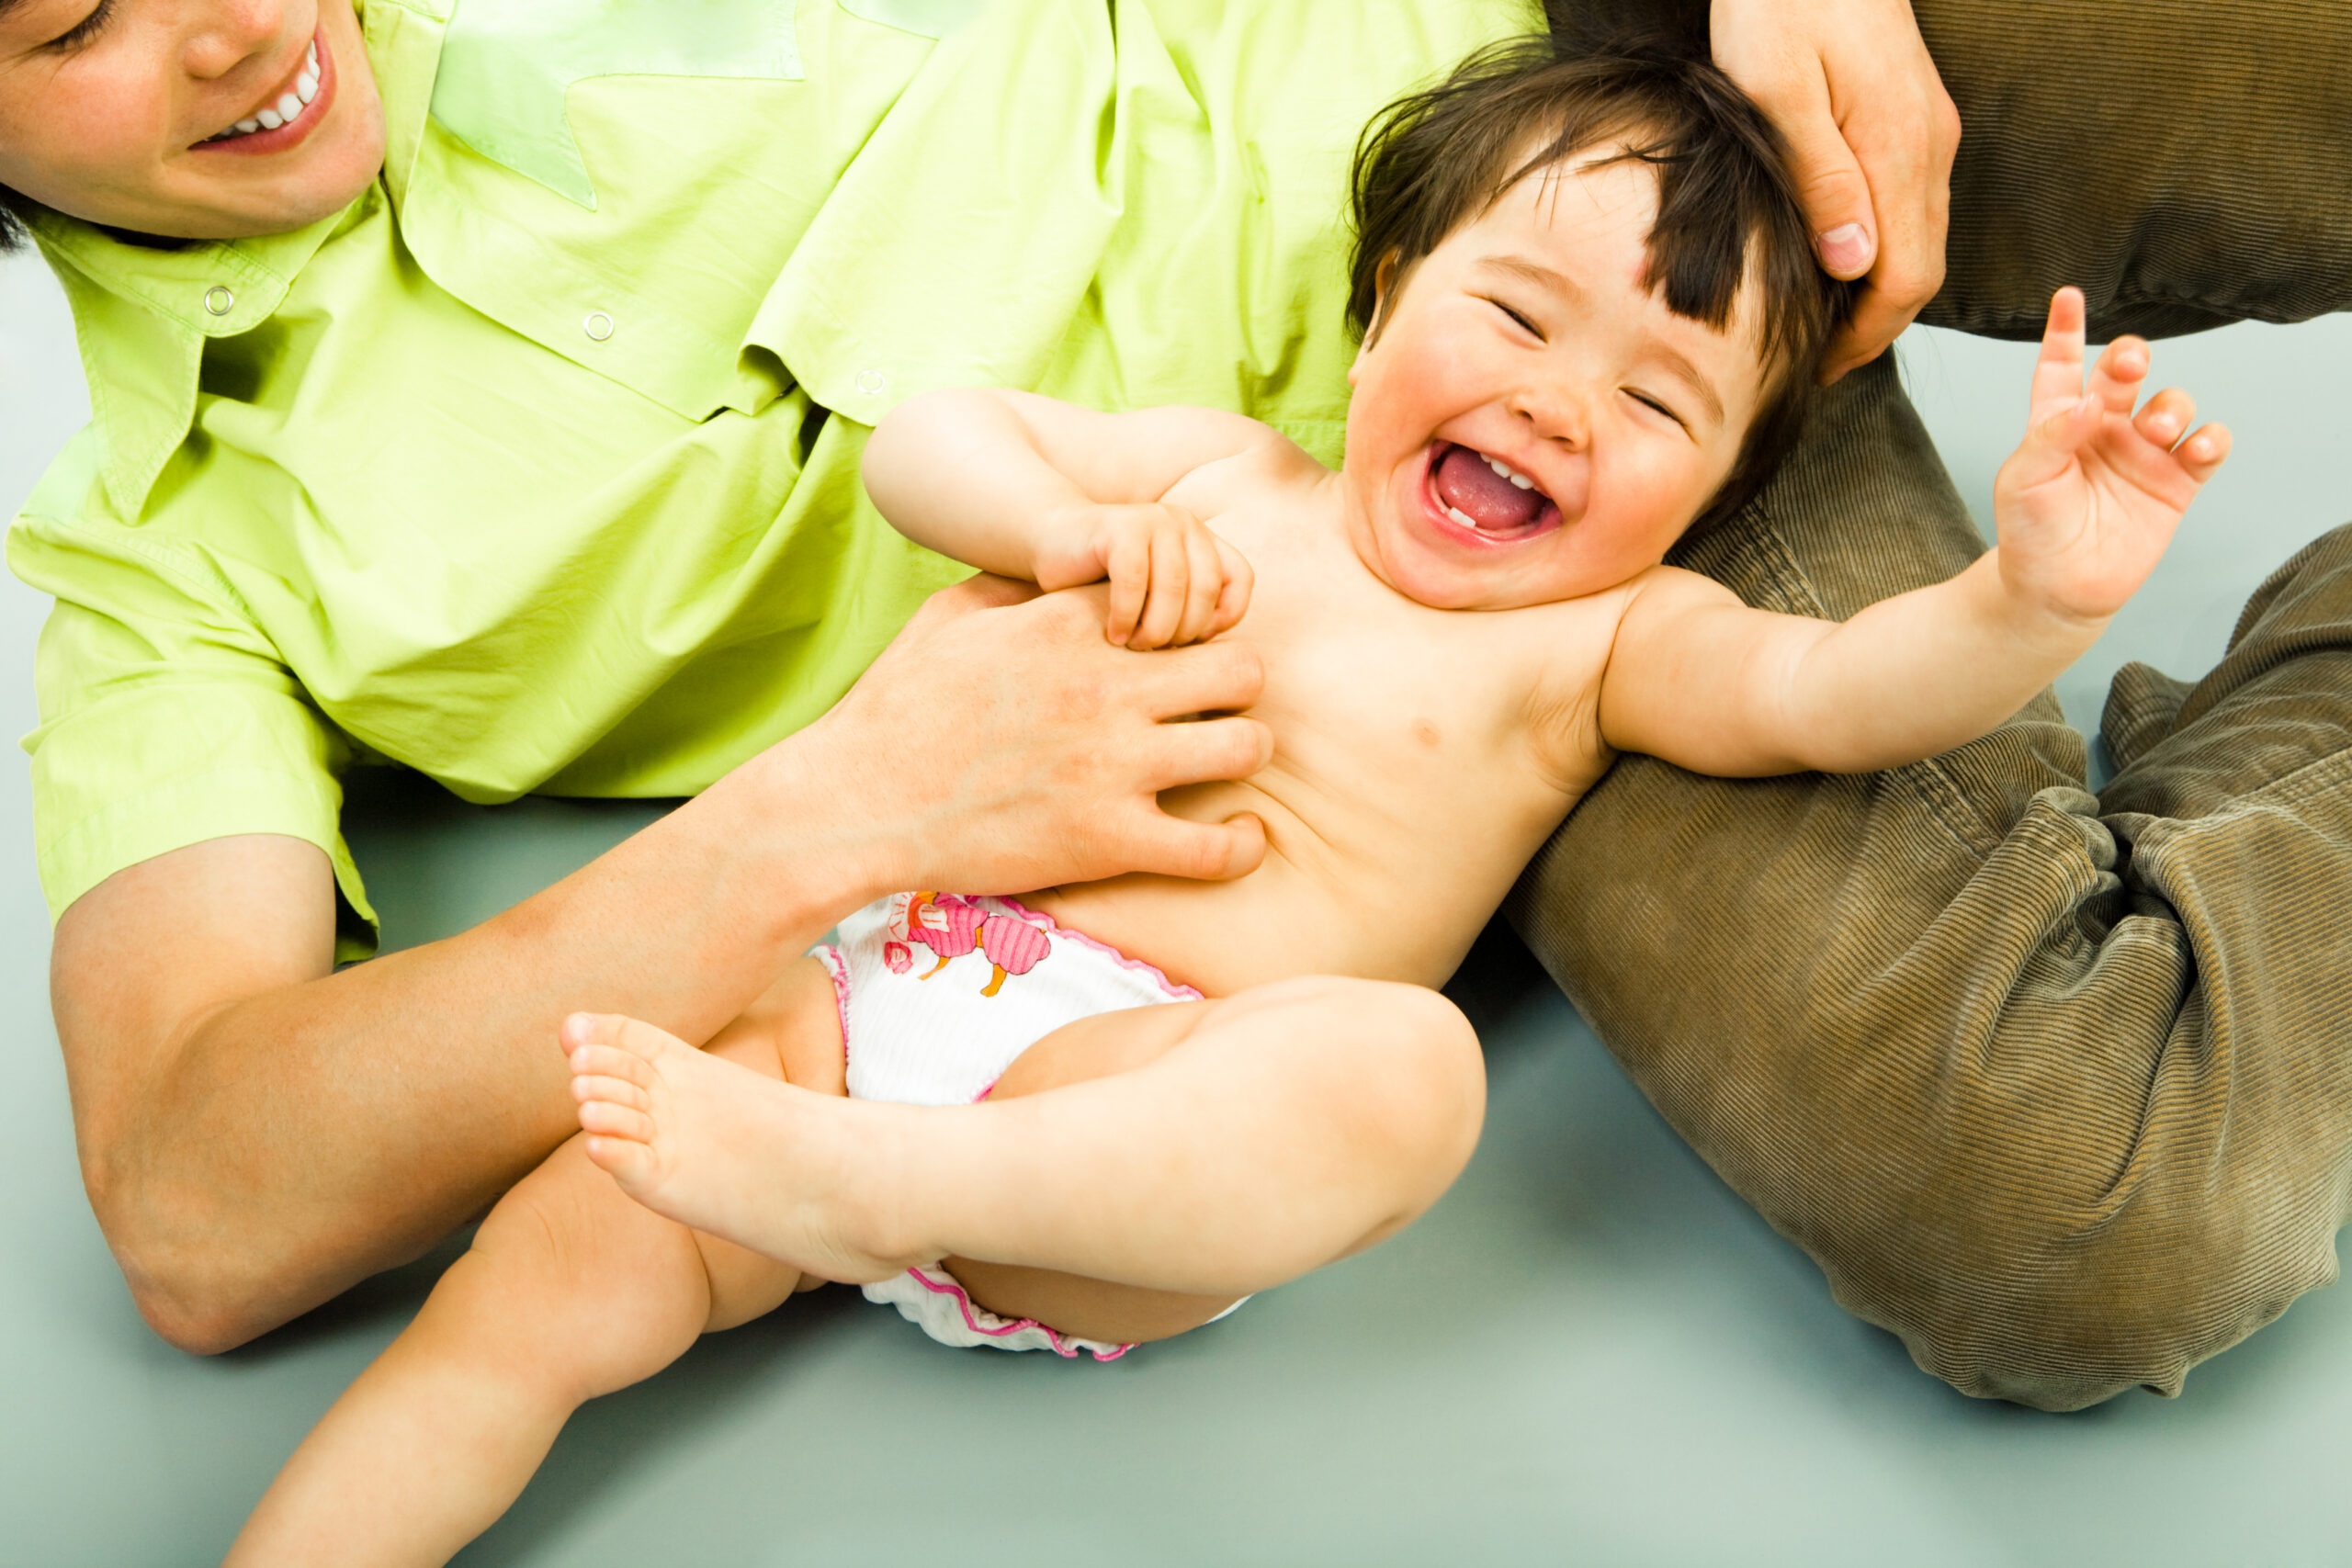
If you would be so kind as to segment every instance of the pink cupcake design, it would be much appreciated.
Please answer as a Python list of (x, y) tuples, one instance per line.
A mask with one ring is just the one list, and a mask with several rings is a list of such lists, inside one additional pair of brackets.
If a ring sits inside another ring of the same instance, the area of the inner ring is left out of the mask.
[(927, 980), (943, 969), (950, 960), (974, 951), (978, 943), (978, 931), (984, 918), (981, 910), (957, 896), (919, 891), (910, 902), (907, 913), (910, 938), (929, 946), (938, 956), (938, 962), (920, 978)]
[(978, 946), (994, 964), (994, 976), (980, 994), (986, 997), (995, 997), (1007, 976), (1025, 975), (1050, 952), (1050, 942), (1045, 931), (1019, 919), (1003, 915), (990, 915), (979, 925)]

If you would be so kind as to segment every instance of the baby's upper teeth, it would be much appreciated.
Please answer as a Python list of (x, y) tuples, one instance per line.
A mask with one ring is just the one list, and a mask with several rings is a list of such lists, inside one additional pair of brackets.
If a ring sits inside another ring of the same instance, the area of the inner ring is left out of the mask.
[(1507, 479), (1517, 488), (1523, 490), (1532, 489), (1533, 481), (1529, 478), (1512, 469), (1507, 464), (1488, 455), (1486, 459), (1494, 472)]

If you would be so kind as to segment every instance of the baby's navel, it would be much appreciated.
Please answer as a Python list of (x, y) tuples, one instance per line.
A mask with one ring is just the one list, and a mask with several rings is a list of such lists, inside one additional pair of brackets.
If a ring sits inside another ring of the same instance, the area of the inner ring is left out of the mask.
[(1412, 727), (1414, 735), (1423, 745), (1434, 748), (1441, 742), (1441, 733), (1439, 728), (1430, 720), (1422, 718), (1415, 721)]

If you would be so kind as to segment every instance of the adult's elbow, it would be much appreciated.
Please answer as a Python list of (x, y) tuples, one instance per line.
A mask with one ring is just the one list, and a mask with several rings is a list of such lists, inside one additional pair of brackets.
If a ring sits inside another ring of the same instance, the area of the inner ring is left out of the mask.
[(138, 1312), (153, 1332), (175, 1348), (197, 1355), (216, 1355), (244, 1344), (277, 1325), (285, 1314), (272, 1311), (261, 1274), (238, 1246), (194, 1216), (166, 1217), (185, 1206), (164, 1201), (140, 1182), (109, 1170), (103, 1160), (85, 1160), (85, 1179), (93, 1211)]

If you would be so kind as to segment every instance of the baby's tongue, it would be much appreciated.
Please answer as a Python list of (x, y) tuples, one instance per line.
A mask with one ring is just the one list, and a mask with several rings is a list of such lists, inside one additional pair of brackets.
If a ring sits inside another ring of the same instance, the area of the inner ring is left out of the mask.
[(1482, 532), (1506, 532), (1525, 527), (1538, 517), (1546, 501), (1536, 490), (1519, 488), (1495, 471), (1484, 457), (1471, 449), (1455, 445), (1440, 458), (1435, 476), (1435, 488), (1442, 503), (1468, 516)]

